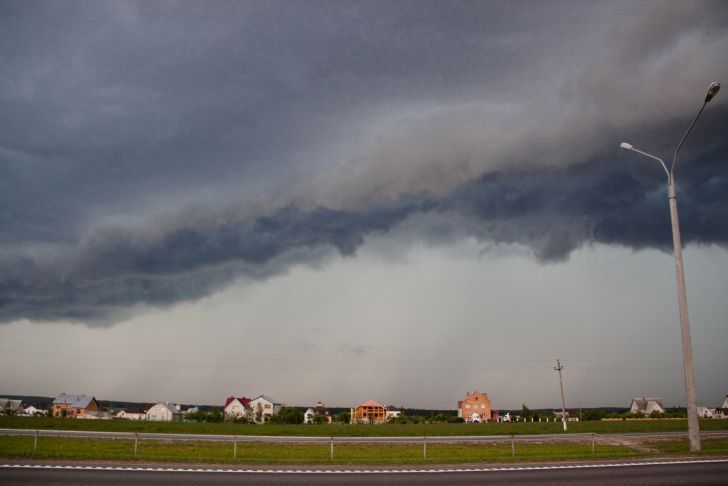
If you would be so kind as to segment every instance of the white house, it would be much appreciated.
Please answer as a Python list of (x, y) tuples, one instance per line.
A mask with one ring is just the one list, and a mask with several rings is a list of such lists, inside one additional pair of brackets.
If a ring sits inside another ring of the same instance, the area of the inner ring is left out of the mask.
[(386, 413), (386, 419), (389, 420), (393, 418), (397, 418), (401, 416), (402, 412), (402, 409), (391, 405), (389, 405), (385, 407)]
[(699, 418), (714, 418), (715, 412), (715, 410), (702, 406), (698, 406), (697, 409), (697, 414)]
[(251, 399), (244, 397), (237, 397), (231, 396), (227, 398), (223, 411), (225, 420), (234, 420), (243, 417), (247, 417), (251, 409), (250, 407)]
[(4, 413), (10, 415), (15, 415), (24, 413), (24, 408), (21, 400), (17, 400), (5, 398), (0, 398), (0, 414)]
[(145, 414), (147, 421), (172, 421), (181, 418), (180, 405), (175, 406), (167, 402), (160, 402), (148, 408)]
[(278, 414), (282, 408), (283, 404), (268, 396), (260, 395), (250, 401), (249, 406), (252, 411), (253, 419), (256, 423), (262, 423), (268, 420), (270, 416)]
[(649, 398), (644, 397), (640, 398), (633, 398), (630, 408), (630, 413), (635, 413), (642, 412), (645, 416), (649, 416), (653, 412), (664, 413), (665, 411), (664, 407), (660, 398)]
[(43, 409), (39, 406), (31, 405), (30, 405), (26, 407), (25, 406), (24, 411), (25, 415), (32, 416), (38, 416), (47, 415), (48, 411)]
[(306, 424), (313, 424), (314, 422), (315, 410), (314, 412), (313, 408), (308, 408), (304, 413), (303, 423)]
[(146, 413), (150, 406), (146, 406), (129, 408), (122, 410), (114, 416), (119, 419), (132, 420), (147, 420)]

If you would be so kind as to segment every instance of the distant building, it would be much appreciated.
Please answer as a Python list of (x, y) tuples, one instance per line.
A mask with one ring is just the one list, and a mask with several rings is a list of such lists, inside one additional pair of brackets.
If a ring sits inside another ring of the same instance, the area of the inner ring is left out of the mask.
[(182, 415), (180, 405), (174, 405), (167, 402), (160, 402), (150, 407), (146, 411), (145, 416), (147, 421), (171, 421), (180, 420)]
[(728, 395), (726, 395), (726, 396), (723, 403), (720, 408), (727, 409), (728, 409)]
[(6, 398), (0, 398), (0, 414), (13, 415), (18, 415), (24, 413), (24, 408), (21, 400), (10, 399)]
[(147, 420), (146, 414), (151, 405), (144, 405), (139, 407), (133, 407), (121, 410), (114, 416), (119, 419), (130, 420)]
[[(48, 410), (42, 405), (38, 404), (33, 404), (35, 405), (30, 405), (24, 408), (24, 414), (28, 416), (44, 416), (48, 414)], [(0, 399), (0, 403), (3, 401)]]
[(472, 393), (466, 392), (466, 396), (462, 401), (458, 401), (458, 417), (462, 418), (465, 422), (472, 423), (488, 422), (494, 419), (491, 409), (491, 401), (488, 397), (487, 393), (483, 393), (476, 391)]
[(270, 416), (278, 414), (282, 408), (283, 404), (268, 396), (264, 395), (260, 395), (250, 401), (249, 406), (252, 410), (253, 420), (257, 423), (263, 423), (268, 420)]
[(251, 400), (250, 398), (229, 396), (226, 400), (223, 411), (225, 421), (241, 418), (248, 417), (251, 410), (250, 406)]
[(630, 408), (630, 413), (638, 413), (640, 412), (646, 416), (649, 416), (652, 412), (665, 413), (665, 409), (660, 398), (649, 398), (644, 397), (640, 398), (634, 398), (631, 403)]
[(63, 393), (55, 398), (52, 404), (52, 417), (63, 417), (76, 418), (89, 412), (101, 412), (101, 408), (97, 401), (93, 396), (87, 395), (70, 395)]
[(330, 424), (333, 420), (333, 416), (331, 414), (329, 410), (323, 403), (319, 401), (314, 407), (308, 408), (304, 414), (304, 424), (310, 424), (314, 423), (316, 417), (324, 417), (326, 422)]
[(386, 413), (386, 420), (388, 421), (391, 419), (400, 417), (402, 413), (402, 409), (401, 408), (390, 405), (389, 405), (385, 407)]
[(355, 424), (381, 424), (386, 422), (386, 408), (378, 403), (371, 400), (351, 409), (350, 416), (350, 423)]
[(704, 406), (697, 406), (697, 414), (699, 418), (714, 418), (715, 416), (716, 409), (711, 409)]

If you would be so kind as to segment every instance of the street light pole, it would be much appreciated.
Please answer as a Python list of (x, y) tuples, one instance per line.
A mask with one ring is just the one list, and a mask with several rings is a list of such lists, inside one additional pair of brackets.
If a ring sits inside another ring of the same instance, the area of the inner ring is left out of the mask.
[(628, 143), (620, 143), (621, 148), (634, 151), (660, 162), (667, 175), (667, 186), (673, 238), (681, 333), (688, 421), (690, 448), (691, 452), (699, 452), (701, 448), (699, 426), (697, 411), (695, 382), (689, 318), (688, 311), (681, 242), (674, 175), (677, 161), (678, 154), (706, 105), (715, 95), (720, 88), (720, 83), (713, 82), (709, 87), (703, 104), (682, 138), (674, 153), (672, 165), (669, 171), (662, 159), (636, 149)]

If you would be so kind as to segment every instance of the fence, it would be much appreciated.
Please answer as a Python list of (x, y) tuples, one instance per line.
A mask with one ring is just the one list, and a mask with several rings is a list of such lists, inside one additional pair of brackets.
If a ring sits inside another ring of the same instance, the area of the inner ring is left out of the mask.
[[(144, 441), (167, 444), (176, 442), (195, 443), (227, 443), (233, 445), (228, 458), (235, 460), (247, 459), (238, 455), (239, 444), (259, 443), (268, 444), (293, 444), (302, 445), (309, 444), (328, 445), (328, 460), (333, 463), (337, 457), (336, 452), (340, 447), (349, 444), (364, 444), (368, 445), (387, 444), (391, 445), (395, 444), (421, 447), (421, 455), (414, 459), (428, 461), (428, 448), (437, 445), (455, 446), (468, 444), (476, 446), (501, 445), (499, 458), (503, 458), (504, 446), (510, 445), (510, 457), (515, 460), (522, 445), (539, 445), (561, 443), (579, 444), (584, 447), (591, 445), (591, 454), (596, 454), (597, 445), (609, 445), (613, 448), (626, 449), (640, 453), (651, 452), (627, 443), (630, 435), (664, 436), (668, 434), (633, 434), (615, 435), (610, 437), (593, 433), (505, 436), (436, 436), (414, 437), (346, 437), (276, 436), (177, 434), (46, 430), (10, 429), (0, 429), (0, 435), (13, 436), (33, 436), (33, 454), (39, 451), (39, 438), (47, 437), (68, 438), (129, 440), (130, 445), (128, 450), (133, 452), (133, 457), (145, 458), (144, 454), (140, 453), (140, 444)], [(686, 434), (676, 433), (669, 433), (670, 436), (681, 436)]]

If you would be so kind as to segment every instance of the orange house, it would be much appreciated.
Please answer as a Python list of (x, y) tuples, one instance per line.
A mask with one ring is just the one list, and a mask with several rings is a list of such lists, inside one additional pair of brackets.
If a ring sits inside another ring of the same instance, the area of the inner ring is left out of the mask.
[(472, 393), (467, 392), (464, 400), (458, 402), (458, 417), (463, 418), (467, 422), (473, 423), (486, 422), (493, 420), (495, 418), (491, 410), (491, 402), (486, 393), (481, 393), (476, 391)]
[(351, 409), (351, 414), (350, 423), (355, 424), (361, 423), (366, 424), (381, 424), (386, 422), (386, 408), (377, 402), (372, 401), (368, 401), (356, 407)]
[(52, 405), (52, 417), (66, 417), (73, 418), (88, 411), (101, 411), (101, 407), (93, 396), (85, 395), (68, 395), (63, 393), (55, 398)]

